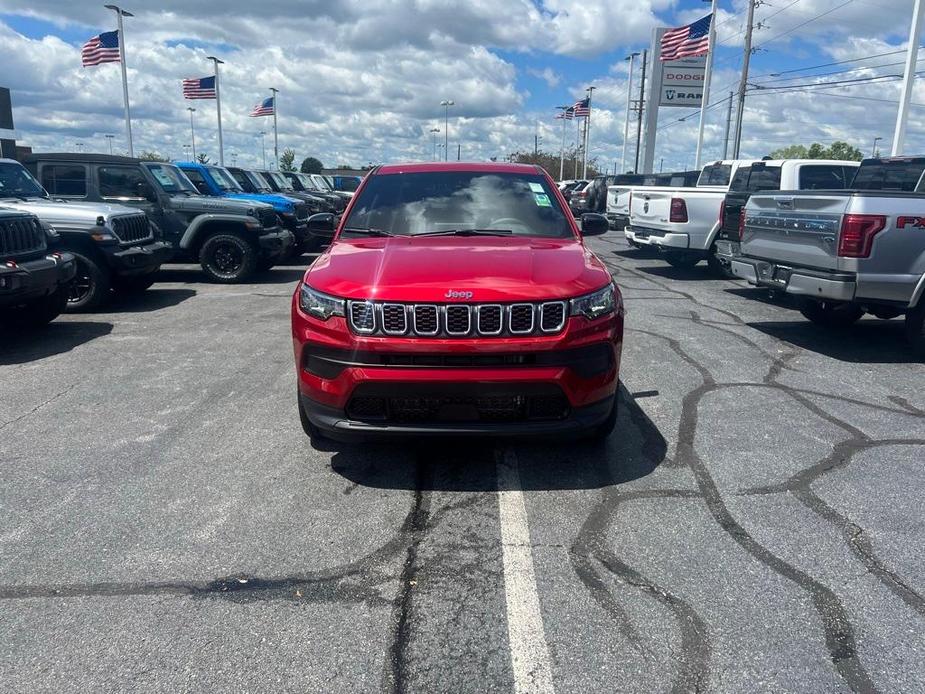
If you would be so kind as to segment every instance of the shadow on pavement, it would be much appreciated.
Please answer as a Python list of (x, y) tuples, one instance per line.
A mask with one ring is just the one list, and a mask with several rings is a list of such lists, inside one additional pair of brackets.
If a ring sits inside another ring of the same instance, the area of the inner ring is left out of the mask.
[(496, 455), (508, 448), (514, 451), (518, 459), (522, 490), (543, 490), (597, 489), (642, 478), (652, 473), (665, 458), (667, 450), (666, 440), (628, 392), (621, 385), (619, 419), (615, 430), (605, 442), (561, 441), (522, 443), (500, 440), (442, 439), (383, 444), (348, 444), (330, 443), (324, 450), (333, 450), (332, 469), (352, 483), (371, 488), (461, 492), (497, 490)]
[[(245, 286), (249, 285), (280, 284), (296, 282), (302, 278), (306, 269), (311, 262), (311, 258), (307, 257), (301, 263), (291, 266), (276, 266), (266, 271), (258, 272), (241, 284)], [(214, 286), (240, 286), (238, 285), (225, 285), (210, 282), (199, 266), (190, 266), (184, 267), (171, 267), (159, 270), (157, 278), (157, 282), (168, 282), (192, 284), (214, 284)]]
[(615, 250), (611, 252), (616, 256), (634, 259), (650, 259), (659, 257), (658, 251), (647, 247), (643, 247), (641, 248), (630, 248), (623, 250)]
[(714, 275), (705, 262), (702, 262), (691, 268), (676, 268), (670, 265), (650, 267), (640, 267), (636, 268), (637, 271), (658, 277), (679, 281), (699, 281), (720, 279), (718, 276)]
[(743, 287), (727, 288), (722, 291), (729, 294), (770, 305), (786, 308), (797, 309), (797, 302), (792, 296), (782, 292), (770, 290), (764, 287), (744, 286)]
[(101, 313), (122, 313), (155, 311), (170, 307), (175, 306), (196, 295), (196, 290), (176, 288), (178, 289), (159, 288), (155, 285), (146, 291), (135, 294), (122, 294), (116, 293), (109, 304), (103, 307)]
[(63, 321), (59, 319), (39, 330), (9, 332), (4, 328), (0, 328), (0, 365), (10, 365), (28, 363), (67, 352), (96, 338), (107, 335), (113, 330), (113, 324), (106, 322), (93, 322)]
[(853, 363), (872, 363), (895, 364), (916, 363), (920, 361), (905, 339), (902, 319), (887, 320), (867, 319), (859, 322), (847, 329), (831, 329), (816, 325), (806, 320), (787, 322), (750, 322), (749, 326), (768, 335), (806, 350), (820, 354), (836, 360)]

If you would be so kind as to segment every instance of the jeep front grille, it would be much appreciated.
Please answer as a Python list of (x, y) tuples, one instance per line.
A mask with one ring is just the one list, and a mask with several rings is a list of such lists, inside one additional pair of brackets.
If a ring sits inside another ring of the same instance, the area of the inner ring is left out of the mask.
[(148, 219), (145, 214), (136, 214), (114, 217), (111, 220), (112, 229), (121, 242), (126, 243), (132, 243), (148, 239), (152, 237), (152, 233)]
[(348, 305), (348, 316), (350, 327), (354, 332), (365, 335), (409, 335), (417, 337), (474, 337), (521, 336), (558, 333), (564, 328), (568, 314), (566, 301), (553, 301), (534, 303), (496, 304), (411, 304), (384, 302), (350, 301)]
[(45, 234), (38, 220), (34, 217), (18, 215), (0, 220), (0, 257), (7, 257), (42, 251), (47, 249)]
[(265, 229), (269, 229), (277, 226), (278, 224), (276, 214), (273, 209), (261, 209), (257, 211), (257, 218)]
[(302, 220), (307, 219), (309, 215), (309, 209), (307, 204), (301, 203), (296, 206), (296, 215), (297, 219)]

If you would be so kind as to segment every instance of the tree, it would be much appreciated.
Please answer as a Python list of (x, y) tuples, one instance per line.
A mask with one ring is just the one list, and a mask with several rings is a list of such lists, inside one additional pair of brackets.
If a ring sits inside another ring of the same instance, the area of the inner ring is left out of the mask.
[[(545, 169), (554, 180), (558, 180), (560, 165), (560, 155), (543, 151), (530, 152), (516, 152), (510, 155), (509, 159), (511, 162), (538, 165)], [(583, 162), (579, 159), (577, 150), (572, 149), (565, 152), (563, 172), (564, 178), (570, 178), (574, 176), (577, 164), (578, 177), (583, 173)], [(587, 173), (588, 179), (601, 173), (597, 168), (597, 158), (589, 158)]]
[(201, 153), (196, 156), (196, 161), (201, 164), (205, 165), (210, 164), (210, 160), (209, 156), (204, 153)]
[(286, 148), (280, 157), (279, 162), (279, 167), (281, 171), (294, 171), (295, 169), (294, 163), (295, 157), (295, 152), (290, 148)]
[(863, 159), (863, 152), (843, 141), (836, 141), (828, 148), (818, 143), (811, 144), (808, 148), (803, 145), (792, 145), (778, 149), (770, 153), (769, 158), (774, 159), (825, 159), (859, 161)]
[(322, 172), (323, 166), (322, 162), (316, 158), (312, 157), (308, 157), (302, 160), (300, 169), (302, 173), (309, 174), (319, 174)]
[(144, 161), (165, 162), (171, 161), (157, 152), (144, 150), (140, 153), (139, 158)]

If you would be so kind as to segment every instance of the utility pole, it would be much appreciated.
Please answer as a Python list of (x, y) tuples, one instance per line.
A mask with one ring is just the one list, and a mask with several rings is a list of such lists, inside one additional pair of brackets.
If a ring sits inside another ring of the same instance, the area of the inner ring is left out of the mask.
[(892, 149), (892, 157), (902, 154), (904, 143), (909, 107), (911, 100), (914, 83), (919, 43), (919, 37), (921, 33), (923, 16), (922, 7), (922, 0), (915, 0), (912, 19), (901, 95), (894, 134)]
[(125, 122), (128, 145), (128, 153), (130, 157), (134, 157), (133, 142), (131, 124), (131, 117), (129, 97), (127, 82), (127, 74), (125, 44), (125, 37), (123, 23), (123, 17), (134, 17), (132, 13), (122, 9), (115, 5), (108, 4), (103, 7), (114, 11), (117, 16), (118, 40), (123, 89), (124, 103)]
[(644, 97), (646, 74), (647, 52), (645, 48), (642, 53), (642, 68), (640, 89), (639, 98), (639, 106), (637, 124), (636, 145), (634, 173), (638, 173), (641, 143), (642, 123), (643, 117)]
[(743, 63), (741, 77), (738, 92), (738, 98), (736, 112), (736, 126), (733, 147), (733, 159), (738, 159), (740, 154), (745, 96), (749, 70), (750, 59), (752, 52), (752, 39), (754, 27), (754, 10), (759, 0), (749, 0), (744, 45)]
[(225, 62), (213, 56), (208, 56), (207, 59), (213, 61), (214, 70), (216, 98), (218, 138), (219, 158), (219, 165), (224, 167), (223, 133), (222, 135), (221, 105), (220, 81), (219, 72), (219, 65)]
[(629, 62), (629, 74), (627, 88), (626, 113), (623, 134), (623, 143), (621, 151), (620, 168), (620, 173), (625, 172), (626, 146), (629, 133), (630, 112), (632, 99), (632, 87), (634, 64), (635, 57), (640, 53), (635, 52), (626, 58)]
[(715, 35), (717, 0), (712, 0), (711, 5), (710, 25), (708, 36), (708, 50), (705, 68), (701, 107), (699, 120), (695, 159), (695, 169), (701, 168), (701, 160), (705, 123), (705, 119), (709, 101), (714, 49), (716, 40)]
[(732, 107), (734, 95), (734, 92), (730, 91), (729, 93), (725, 129), (724, 139), (723, 158), (724, 160), (728, 158), (728, 151), (732, 113)]
[(192, 156), (194, 161), (196, 158), (195, 139), (194, 124), (194, 118), (193, 114), (195, 113), (196, 109), (192, 107), (186, 107), (190, 114), (191, 137), (192, 149)]

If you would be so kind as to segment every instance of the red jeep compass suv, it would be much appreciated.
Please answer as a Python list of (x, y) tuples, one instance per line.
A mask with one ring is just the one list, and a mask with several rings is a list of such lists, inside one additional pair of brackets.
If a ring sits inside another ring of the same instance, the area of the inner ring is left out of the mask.
[[(624, 313), (621, 294), (604, 265), (584, 246), (578, 229), (556, 185), (541, 168), (527, 165), (431, 163), (381, 166), (368, 173), (342, 218), (333, 243), (306, 272), (292, 299), (292, 326), (301, 421), (309, 436), (340, 439), (394, 434), (581, 435), (606, 436), (615, 425)], [(607, 227), (606, 217), (588, 214), (581, 219), (585, 233), (603, 233)], [(309, 224), (334, 227), (333, 215), (313, 215)]]

